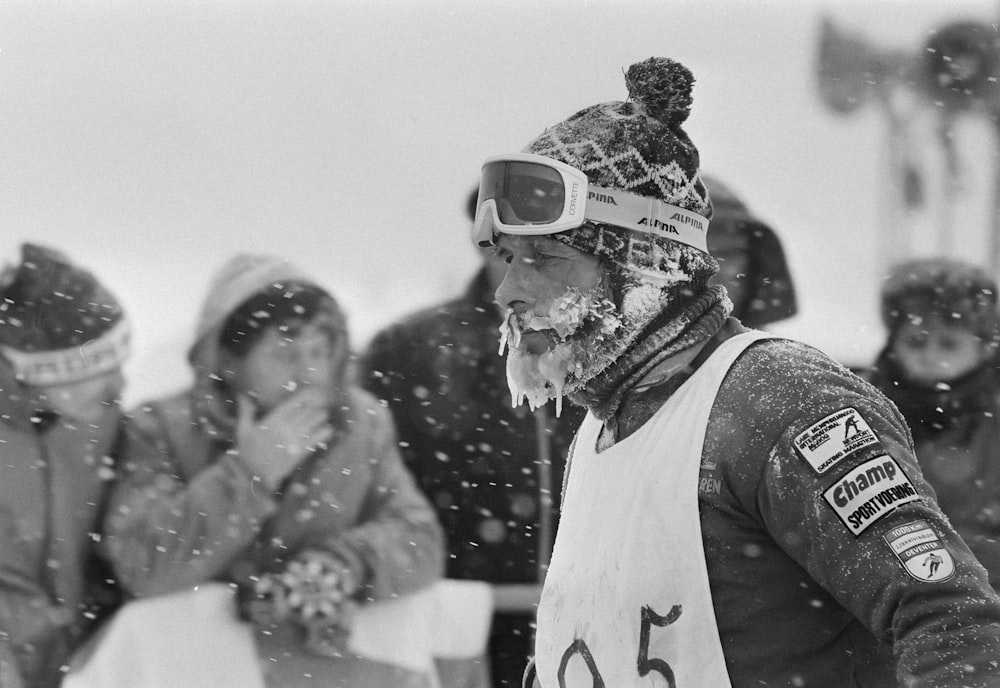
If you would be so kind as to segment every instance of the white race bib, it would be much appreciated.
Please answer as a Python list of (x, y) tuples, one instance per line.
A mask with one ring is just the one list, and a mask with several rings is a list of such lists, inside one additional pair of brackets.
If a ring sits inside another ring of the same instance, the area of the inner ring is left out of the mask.
[(625, 688), (629, 686), (676, 686), (680, 688), (731, 688), (718, 634), (704, 556), (698, 507), (698, 476), (708, 418), (721, 382), (731, 365), (750, 343), (771, 336), (755, 330), (727, 339), (637, 432), (598, 454), (595, 449), (602, 423), (589, 414), (578, 431), (569, 471), (558, 532), (539, 607), (536, 658), (538, 678), (543, 688)]

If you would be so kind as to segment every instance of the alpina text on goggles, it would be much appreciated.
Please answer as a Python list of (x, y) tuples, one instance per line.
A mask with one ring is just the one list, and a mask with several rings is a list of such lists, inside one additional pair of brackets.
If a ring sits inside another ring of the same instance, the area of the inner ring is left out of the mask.
[(483, 165), (473, 236), (480, 246), (493, 245), (498, 233), (521, 235), (541, 235), (552, 234), (580, 227), (586, 221), (609, 224), (626, 229), (669, 238), (707, 253), (706, 235), (709, 222), (707, 218), (677, 206), (623, 191), (590, 185), (585, 174), (574, 167), (547, 157), (529, 154), (511, 154), (489, 158)]

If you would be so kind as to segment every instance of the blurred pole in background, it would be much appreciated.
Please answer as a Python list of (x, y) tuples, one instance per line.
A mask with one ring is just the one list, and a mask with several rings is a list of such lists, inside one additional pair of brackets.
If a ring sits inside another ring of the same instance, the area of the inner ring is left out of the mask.
[[(958, 125), (969, 118), (985, 119), (990, 123), (993, 151), (991, 169), (981, 171), (990, 178), (988, 226), (981, 228), (987, 239), (977, 261), (996, 275), (1000, 272), (1000, 54), (1000, 33), (997, 26), (974, 21), (954, 21), (930, 32), (926, 42), (915, 52), (882, 47), (865, 37), (842, 30), (828, 17), (822, 19), (817, 64), (817, 85), (821, 99), (831, 111), (848, 116), (869, 103), (877, 107), (885, 123), (883, 174), (886, 180), (879, 192), (884, 204), (878, 230), (878, 273), (881, 280), (893, 263), (913, 256), (920, 238), (914, 235), (920, 224), (913, 221), (920, 210), (927, 211), (937, 199), (927, 244), (944, 257), (954, 252), (957, 239), (969, 241), (972, 228), (956, 218), (956, 208), (969, 185), (957, 135)], [(930, 131), (918, 129), (916, 121), (930, 121)]]
[[(993, 177), (988, 248), (982, 260), (995, 276), (1000, 268), (1000, 180), (997, 173), (1000, 168), (1000, 138), (997, 126), (1000, 102), (1000, 35), (994, 26), (971, 21), (956, 21), (932, 33), (918, 59), (919, 63), (917, 87), (937, 111), (941, 144), (946, 152), (945, 191), (949, 205), (955, 201), (961, 173), (954, 135), (956, 121), (961, 117), (969, 116), (988, 119), (993, 132), (993, 169), (986, 172)], [(948, 245), (947, 228), (942, 226), (939, 246)]]
[(910, 243), (903, 210), (907, 202), (906, 169), (907, 152), (906, 131), (912, 108), (905, 90), (899, 88), (907, 61), (905, 54), (876, 47), (859, 35), (847, 33), (835, 25), (831, 18), (823, 17), (821, 27), (817, 71), (819, 94), (825, 105), (839, 115), (850, 115), (871, 102), (883, 116), (885, 137), (883, 169), (888, 182), (880, 195), (882, 201), (881, 216), (877, 229), (877, 254), (879, 279), (886, 274), (890, 257), (910, 254)]

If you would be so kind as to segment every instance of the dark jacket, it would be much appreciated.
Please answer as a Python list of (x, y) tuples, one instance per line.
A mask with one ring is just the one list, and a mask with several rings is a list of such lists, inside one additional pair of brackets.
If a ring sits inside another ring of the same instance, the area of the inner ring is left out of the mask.
[[(561, 418), (555, 419), (551, 404), (532, 413), (524, 406), (512, 408), (505, 375), (505, 362), (498, 352), (500, 318), (484, 270), (478, 274), (462, 297), (412, 315), (376, 335), (363, 359), (363, 385), (388, 403), (397, 424), (404, 460), (437, 510), (448, 540), (447, 577), (499, 583), (539, 583), (539, 560), (547, 557), (557, 523), (564, 461), (570, 441), (583, 416), (582, 409), (565, 404)], [(497, 614), (492, 628), (491, 657), (496, 684), (518, 685), (526, 659), (532, 652), (532, 619), (530, 615)]]
[(733, 315), (748, 327), (763, 328), (768, 324), (794, 316), (798, 309), (796, 291), (781, 241), (772, 227), (752, 213), (745, 203), (720, 181), (711, 176), (702, 176), (711, 195), (714, 211), (707, 237), (709, 252), (720, 263), (720, 271), (712, 280), (726, 286), (733, 304)]
[(930, 389), (908, 383), (890, 357), (884, 351), (866, 376), (897, 405), (912, 430), (917, 457), (925, 476), (935, 490), (939, 504), (957, 530), (989, 572), (991, 585), (1000, 590), (1000, 423), (1000, 382), (993, 361), (948, 384)]

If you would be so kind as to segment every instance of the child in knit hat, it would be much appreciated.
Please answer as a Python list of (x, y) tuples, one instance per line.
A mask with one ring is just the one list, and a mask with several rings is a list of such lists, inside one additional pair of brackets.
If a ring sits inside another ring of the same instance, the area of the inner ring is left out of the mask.
[(537, 406), (564, 397), (588, 410), (568, 456), (560, 523), (539, 606), (533, 680), (544, 688), (646, 685), (652, 678), (676, 686), (865, 686), (892, 675), (899, 684), (956, 688), (1000, 684), (1000, 603), (980, 565), (944, 516), (918, 466), (905, 424), (892, 404), (872, 387), (814, 348), (747, 328), (734, 317), (725, 286), (711, 282), (719, 267), (706, 248), (714, 209), (699, 170), (699, 154), (683, 127), (692, 106), (693, 74), (674, 60), (656, 57), (631, 65), (624, 74), (629, 98), (588, 107), (544, 131), (520, 152), (495, 156), (484, 163), (474, 233), (478, 242), (493, 244), (508, 269), (495, 297), (507, 311), (501, 330), (513, 400)]
[(76, 265), (60, 252), (34, 244), (23, 244), (20, 263), (0, 273), (0, 686), (57, 686), (71, 654), (117, 604), (119, 597), (95, 548), (108, 488), (114, 475), (114, 455), (121, 425), (119, 399), (125, 384), (121, 368), (129, 353), (129, 325), (119, 301), (88, 271)]
[(346, 644), (357, 605), (390, 599), (428, 587), (440, 576), (444, 558), (441, 529), (430, 506), (401, 462), (390, 413), (350, 381), (346, 368), (350, 354), (346, 319), (337, 301), (310, 276), (277, 255), (239, 254), (225, 264), (213, 278), (188, 356), (196, 375), (193, 388), (143, 405), (133, 413), (122, 450), (124, 474), (109, 503), (105, 547), (124, 586), (137, 596), (176, 592), (213, 580), (238, 587), (242, 614), (253, 626), (266, 686), (346, 685), (424, 687), (426, 674), (351, 654)]
[(995, 281), (976, 265), (954, 260), (931, 258), (908, 261), (895, 267), (882, 288), (880, 311), (889, 336), (871, 371), (869, 379), (897, 405), (912, 430), (918, 460), (945, 513), (988, 571), (993, 588), (1000, 587), (1000, 467), (995, 450), (1000, 444), (1000, 380), (997, 375), (997, 351), (1000, 344), (1000, 314), (997, 309), (997, 287)]

